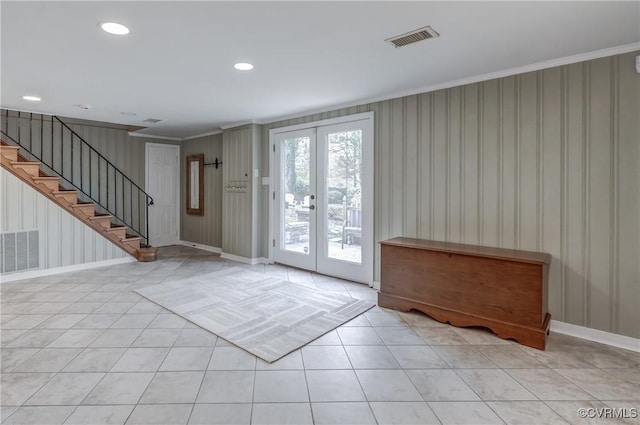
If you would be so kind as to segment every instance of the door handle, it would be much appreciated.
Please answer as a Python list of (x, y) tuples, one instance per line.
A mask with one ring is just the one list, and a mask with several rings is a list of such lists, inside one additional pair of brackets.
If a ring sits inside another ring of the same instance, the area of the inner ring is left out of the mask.
[(309, 210), (315, 210), (315, 205), (310, 205), (309, 208)]

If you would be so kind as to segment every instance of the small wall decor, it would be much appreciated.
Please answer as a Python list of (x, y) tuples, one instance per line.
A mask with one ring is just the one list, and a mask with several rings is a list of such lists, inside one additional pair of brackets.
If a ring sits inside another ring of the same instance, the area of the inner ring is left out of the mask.
[(186, 193), (187, 197), (186, 200), (187, 214), (198, 215), (204, 215), (204, 154), (188, 155), (186, 161), (186, 174), (187, 188)]
[(205, 167), (211, 167), (215, 166), (216, 170), (217, 169), (223, 164), (216, 156), (215, 160), (204, 164)]

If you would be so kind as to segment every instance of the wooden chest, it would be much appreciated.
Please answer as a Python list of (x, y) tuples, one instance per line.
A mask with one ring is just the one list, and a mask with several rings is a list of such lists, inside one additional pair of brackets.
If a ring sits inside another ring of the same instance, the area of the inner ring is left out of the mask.
[(462, 327), (471, 326), (482, 326), (490, 329), (499, 336), (506, 339), (513, 339), (524, 345), (544, 350), (551, 316), (547, 311), (548, 268), (551, 256), (547, 254), (406, 238), (395, 238), (381, 242), (381, 287), (378, 297), (379, 306), (407, 311), (415, 308), (439, 321)]

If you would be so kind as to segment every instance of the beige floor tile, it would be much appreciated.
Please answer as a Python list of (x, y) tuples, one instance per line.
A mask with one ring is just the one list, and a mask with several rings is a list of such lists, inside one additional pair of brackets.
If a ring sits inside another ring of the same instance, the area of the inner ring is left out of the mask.
[(243, 404), (195, 404), (189, 420), (189, 425), (249, 425), (251, 421), (252, 404), (248, 403)]
[(255, 377), (253, 401), (255, 403), (303, 402), (308, 402), (309, 398), (306, 380), (304, 371), (257, 371)]
[(462, 369), (456, 371), (456, 374), (462, 378), (478, 395), (483, 400), (538, 400), (535, 396), (502, 370), (496, 369)]
[(563, 377), (555, 371), (548, 369), (511, 369), (506, 371), (511, 376), (541, 400), (591, 400), (595, 398), (593, 395), (587, 393), (571, 382)]
[(174, 425), (181, 425), (186, 424), (193, 408), (192, 404), (163, 404), (161, 405), (137, 405), (126, 422), (127, 425), (165, 425), (169, 424)]
[(396, 425), (418, 425), (441, 424), (433, 412), (425, 402), (375, 402), (370, 404), (376, 418), (379, 424)]
[(157, 372), (156, 374), (141, 398), (140, 403), (146, 404), (159, 403), (194, 403), (199, 390), (204, 376), (204, 372), (180, 371), (182, 372)]
[(78, 406), (72, 415), (67, 418), (64, 425), (85, 425), (89, 424), (94, 425), (123, 425), (133, 410), (134, 406), (132, 405), (110, 405), (108, 406)]
[(101, 405), (105, 404), (114, 405), (131, 405), (136, 404), (154, 376), (154, 373), (108, 373), (95, 387), (82, 402), (82, 404), (89, 405)]
[(29, 424), (38, 425), (45, 424), (50, 425), (63, 424), (68, 416), (72, 413), (76, 406), (43, 406), (39, 407), (19, 407), (12, 415), (2, 422), (5, 425), (22, 425)]
[(366, 399), (356, 375), (353, 370), (307, 370), (306, 375), (309, 395), (312, 402), (344, 402), (365, 401)]
[(313, 420), (315, 425), (373, 425), (377, 424), (368, 403), (362, 402), (342, 402), (338, 403), (312, 403)]
[(169, 352), (170, 348), (128, 348), (111, 369), (112, 372), (144, 372), (157, 371)]
[(270, 403), (266, 404), (254, 404), (252, 416), (252, 425), (309, 425), (313, 424), (310, 404), (306, 403)]
[(481, 400), (478, 396), (453, 370), (447, 369), (430, 369), (426, 370), (407, 370), (406, 373), (422, 396), (425, 401), (472, 401)]
[(200, 391), (197, 398), (197, 403), (247, 403), (252, 402), (253, 394), (255, 371), (208, 371), (205, 375)]
[(457, 424), (461, 425), (466, 424), (473, 425), (496, 424), (503, 424), (504, 422), (483, 402), (431, 402), (428, 404), (443, 424)]
[(13, 370), (15, 372), (59, 372), (83, 350), (79, 349), (52, 348), (54, 349), (42, 349), (36, 354), (32, 356)]
[(104, 373), (59, 373), (47, 383), (24, 404), (29, 405), (78, 405), (85, 398), (104, 376)]

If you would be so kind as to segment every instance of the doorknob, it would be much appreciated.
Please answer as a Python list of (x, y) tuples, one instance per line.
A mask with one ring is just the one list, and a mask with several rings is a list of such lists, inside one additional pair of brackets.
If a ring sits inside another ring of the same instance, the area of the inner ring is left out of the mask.
[(315, 206), (314, 205), (310, 205), (309, 208), (309, 210), (315, 210)]

